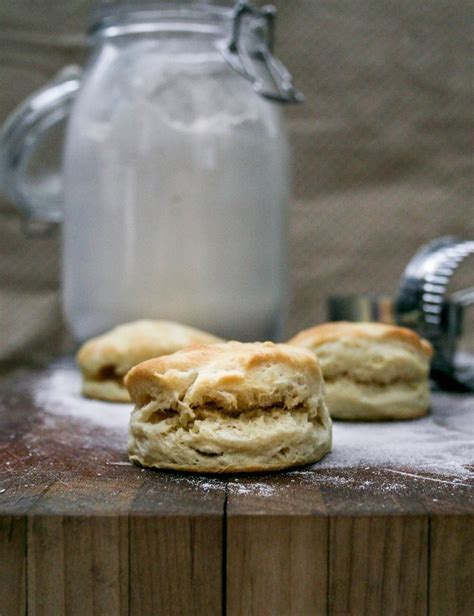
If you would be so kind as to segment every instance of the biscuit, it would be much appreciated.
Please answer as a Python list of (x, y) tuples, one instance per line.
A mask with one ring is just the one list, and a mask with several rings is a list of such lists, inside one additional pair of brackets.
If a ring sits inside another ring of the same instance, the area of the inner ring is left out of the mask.
[(78, 350), (77, 361), (83, 376), (82, 392), (84, 396), (94, 398), (119, 402), (130, 402), (130, 397), (123, 383), (123, 377), (134, 365), (151, 358), (169, 354), (194, 344), (223, 342), (222, 340), (208, 333), (177, 323), (161, 320), (156, 321), (142, 320), (119, 326), (104, 334), (88, 341)]
[(306, 350), (279, 344), (229, 342), (222, 344), (196, 346), (168, 356), (147, 361), (134, 367), (126, 376), (125, 383), (136, 406), (131, 415), (129, 437), (129, 459), (144, 466), (184, 471), (217, 473), (279, 470), (317, 461), (331, 449), (331, 422), (324, 400), (322, 374), (315, 356)]
[(302, 331), (287, 343), (312, 350), (319, 359), (326, 386), (326, 400), (332, 417), (340, 419), (361, 420), (407, 419), (422, 416), (428, 412), (430, 401), (428, 377), (432, 350), (431, 345), (409, 329), (378, 323), (361, 323), (335, 322), (321, 325)]

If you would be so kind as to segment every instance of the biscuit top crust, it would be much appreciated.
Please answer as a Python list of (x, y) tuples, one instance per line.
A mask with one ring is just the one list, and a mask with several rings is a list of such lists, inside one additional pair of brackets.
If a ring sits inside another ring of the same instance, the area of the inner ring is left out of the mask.
[(92, 378), (98, 377), (104, 368), (112, 368), (116, 376), (123, 376), (133, 366), (149, 358), (169, 354), (188, 346), (201, 343), (210, 344), (222, 342), (220, 338), (194, 328), (170, 321), (160, 320), (141, 320), (119, 326), (104, 334), (87, 341), (80, 349), (76, 357), (80, 368), (84, 375)]
[(426, 340), (421, 338), (413, 331), (407, 328), (380, 323), (368, 322), (351, 322), (342, 321), (326, 323), (302, 331), (291, 339), (287, 343), (314, 349), (321, 345), (326, 343), (344, 339), (355, 339), (359, 338), (363, 339), (389, 343), (392, 342), (406, 344), (425, 355), (429, 359), (432, 355), (432, 345)]
[(257, 407), (262, 408), (278, 406), (290, 410), (301, 404), (318, 402), (323, 392), (323, 382), (319, 363), (313, 353), (305, 349), (269, 342), (243, 343), (231, 341), (221, 344), (195, 346), (170, 355), (146, 361), (132, 368), (125, 378), (125, 384), (134, 402), (140, 406), (154, 400), (162, 408), (176, 408), (182, 404), (193, 407), (210, 405), (224, 412), (242, 411)]

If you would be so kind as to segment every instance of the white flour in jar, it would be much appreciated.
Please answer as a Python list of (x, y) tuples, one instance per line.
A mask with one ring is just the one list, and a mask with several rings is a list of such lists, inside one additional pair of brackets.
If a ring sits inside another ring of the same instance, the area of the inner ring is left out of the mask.
[(278, 337), (287, 302), (287, 245), (288, 159), (286, 135), (281, 125), (281, 110), (257, 95), (247, 81), (228, 68), (219, 51), (198, 37), (187, 52), (181, 48), (183, 41), (129, 42), (126, 50), (105, 46), (89, 79), (85, 81), (70, 119), (65, 151), (65, 220), (63, 234), (63, 289), (66, 318), (76, 339), (84, 340), (118, 324), (140, 318), (165, 318), (186, 323), (231, 339), (262, 340)]

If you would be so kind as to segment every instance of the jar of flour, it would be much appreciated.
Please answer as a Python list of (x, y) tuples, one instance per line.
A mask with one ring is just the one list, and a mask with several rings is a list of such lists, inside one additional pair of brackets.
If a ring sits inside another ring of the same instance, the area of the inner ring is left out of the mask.
[[(141, 318), (160, 318), (181, 321), (228, 338), (247, 340), (278, 338), (288, 302), (287, 271), (287, 208), (289, 187), (287, 142), (279, 103), (301, 100), (285, 68), (272, 55), (274, 12), (270, 6), (259, 10), (241, 1), (233, 9), (193, 2), (124, 4), (107, 2), (97, 11), (90, 32), (92, 51), (84, 70), (67, 69), (52, 83), (31, 97), (11, 116), (1, 134), (0, 184), (31, 220), (63, 221), (63, 302), (67, 320), (76, 339), (81, 341), (120, 323)], [(62, 121), (67, 121), (61, 174), (47, 162), (46, 136), (52, 136)]]

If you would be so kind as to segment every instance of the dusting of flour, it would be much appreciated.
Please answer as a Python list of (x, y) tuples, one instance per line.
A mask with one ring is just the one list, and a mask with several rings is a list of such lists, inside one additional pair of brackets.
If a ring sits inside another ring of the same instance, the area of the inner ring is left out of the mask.
[[(474, 397), (469, 395), (457, 396), (456, 405), (452, 406), (453, 396), (434, 393), (431, 415), (418, 420), (380, 423), (333, 422), (333, 451), (317, 464), (313, 465), (314, 469), (370, 468), (390, 470), (398, 474), (399, 479), (408, 472), (425, 472), (442, 477), (474, 478)], [(132, 405), (102, 402), (83, 398), (80, 394), (81, 376), (72, 366), (60, 365), (38, 382), (34, 391), (35, 401), (46, 414), (58, 415), (124, 434), (127, 430)], [(237, 489), (244, 492), (250, 488), (240, 484)]]
[(440, 475), (474, 477), (474, 396), (464, 396), (458, 399), (454, 409), (449, 402), (453, 399), (445, 394), (434, 394), (431, 414), (423, 419), (407, 421), (376, 423), (333, 422), (333, 451), (316, 466), (322, 468), (363, 467), (416, 469)]
[(133, 404), (105, 402), (85, 398), (81, 396), (81, 375), (73, 368), (59, 367), (38, 381), (35, 387), (34, 394), (35, 403), (42, 408), (45, 413), (63, 416), (94, 424), (101, 427), (122, 432), (127, 432), (129, 419)]

